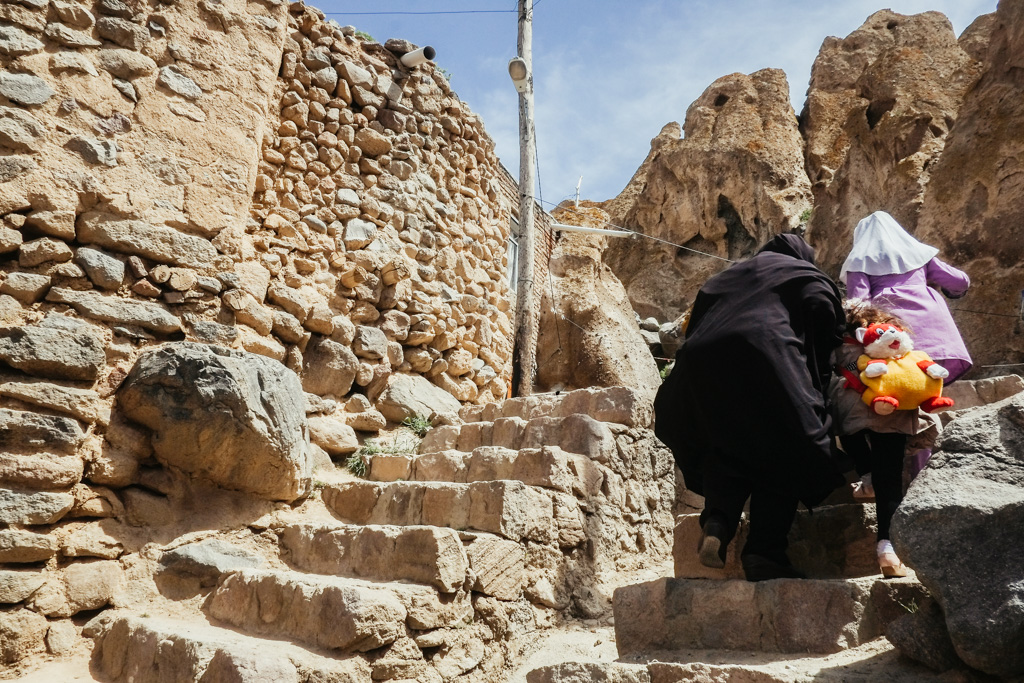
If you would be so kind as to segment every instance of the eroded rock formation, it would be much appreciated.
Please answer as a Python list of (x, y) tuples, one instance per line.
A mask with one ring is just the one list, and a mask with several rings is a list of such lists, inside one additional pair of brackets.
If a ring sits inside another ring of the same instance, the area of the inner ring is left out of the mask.
[[(581, 234), (563, 233), (552, 253), (550, 264), (550, 287), (543, 289), (537, 354), (538, 384), (546, 389), (559, 388), (565, 390), (593, 386), (629, 386), (652, 398), (661, 382), (657, 366), (640, 333), (630, 302), (622, 285), (600, 256), (606, 241), (612, 239)], [(556, 220), (571, 224), (602, 228), (608, 223), (608, 213), (584, 202), (579, 209), (568, 208), (554, 212)]]
[(992, 40), (984, 56), (985, 73), (965, 98), (955, 126), (931, 174), (918, 227), (919, 238), (938, 247), (948, 260), (965, 269), (973, 280), (968, 297), (952, 305), (967, 310), (953, 314), (977, 364), (1002, 366), (979, 370), (987, 374), (1024, 369), (1003, 364), (1024, 362), (1024, 321), (1021, 317), (1024, 250), (1024, 179), (1020, 171), (1024, 142), (1024, 109), (1020, 105), (1024, 92), (1018, 69), (1024, 61), (1024, 10), (1018, 3), (1002, 2), (991, 21)]
[[(798, 135), (786, 122), (784, 82), (767, 70), (749, 77), (728, 76), (715, 83), (689, 108), (684, 139), (671, 123), (652, 142), (651, 153), (620, 195), (604, 203), (612, 222), (717, 256), (744, 254), (767, 235), (763, 226), (779, 231), (797, 225), (797, 214), (810, 215), (806, 236), (815, 248), (818, 264), (835, 277), (851, 246), (853, 227), (874, 210), (885, 209), (921, 239), (938, 247), (944, 260), (969, 272), (974, 285), (965, 299), (950, 305), (976, 362), (975, 377), (1005, 372), (1022, 360), (1020, 308), (1024, 278), (1016, 267), (1022, 258), (1016, 158), (1019, 154), (1019, 90), (1014, 71), (1024, 49), (1019, 38), (1022, 19), (1016, 7), (1006, 2), (996, 13), (979, 17), (957, 39), (947, 18), (936, 12), (907, 16), (882, 9), (846, 38), (827, 37), (815, 62)], [(665, 323), (683, 312), (701, 284), (725, 264), (710, 258), (651, 244), (611, 243), (604, 256), (626, 288), (635, 312)], [(758, 117), (779, 123), (759, 131)], [(806, 168), (792, 162), (795, 153), (804, 157)]]
[[(913, 233), (931, 171), (943, 150), (946, 138), (956, 119), (964, 96), (980, 75), (981, 64), (959, 45), (949, 20), (937, 11), (908, 16), (882, 9), (844, 39), (827, 37), (812, 69), (810, 85), (801, 123), (807, 143), (807, 172), (814, 188), (814, 210), (807, 236), (817, 251), (818, 264), (835, 275), (852, 245), (852, 230), (859, 220), (877, 210), (886, 210)], [(963, 41), (972, 44), (984, 40), (987, 26), (982, 22), (964, 33)]]
[[(784, 72), (766, 68), (751, 75), (734, 74), (717, 79), (687, 110), (682, 139), (676, 137), (677, 128), (669, 124), (653, 142), (651, 153), (620, 200), (607, 204), (613, 222), (662, 240), (732, 260), (747, 257), (770, 236), (799, 226), (801, 214), (811, 206), (810, 187), (804, 170), (803, 145), (791, 105)], [(605, 258), (625, 287), (635, 310), (643, 317), (654, 316), (662, 321), (674, 319), (687, 308), (699, 285), (727, 263), (673, 247), (646, 241), (611, 244)]]

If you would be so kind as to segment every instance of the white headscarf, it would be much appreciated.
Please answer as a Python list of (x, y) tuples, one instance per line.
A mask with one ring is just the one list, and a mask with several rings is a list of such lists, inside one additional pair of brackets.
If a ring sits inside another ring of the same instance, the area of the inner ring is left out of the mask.
[(901, 274), (912, 271), (925, 265), (938, 254), (938, 249), (921, 243), (903, 229), (895, 219), (884, 211), (877, 211), (860, 221), (854, 230), (854, 245), (841, 270), (840, 278), (845, 284), (848, 272), (861, 272), (871, 275)]

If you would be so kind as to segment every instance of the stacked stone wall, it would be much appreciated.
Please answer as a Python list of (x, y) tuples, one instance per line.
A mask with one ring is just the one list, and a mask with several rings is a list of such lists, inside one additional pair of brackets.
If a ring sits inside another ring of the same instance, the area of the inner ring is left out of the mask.
[[(429, 65), (410, 70), (402, 66), (398, 56), (414, 46), (389, 40), (388, 49), (358, 39), (325, 21), (315, 9), (292, 14), (293, 32), (285, 41), (279, 86), (282, 90), (280, 124), (265, 136), (253, 204), (254, 229), (242, 240), (256, 249), (256, 259), (242, 258), (247, 273), (243, 287), (254, 297), (244, 302), (260, 315), (265, 281), (296, 291), (313, 306), (348, 319), (359, 330), (368, 328), (383, 331), (387, 342), (368, 354), (353, 346), (359, 364), (353, 381), (371, 392), (394, 371), (423, 374), (462, 401), (481, 402), (506, 395), (512, 337), (509, 294), (505, 270), (511, 206), (500, 199), (507, 179), (481, 123), (451, 90), (446, 79)], [(298, 368), (304, 343), (249, 334), (254, 345)], [(329, 323), (316, 332), (348, 346), (352, 344), (350, 325), (332, 331)]]
[(361, 40), (302, 3), (225, 1), (198, 5), (116, 0), (47, 3), (40, 0), (5, 4), (0, 12), (0, 236), (4, 323), (19, 326), (56, 311), (102, 322), (101, 337), (143, 345), (175, 337), (245, 349), (280, 360), (302, 375), (322, 375), (325, 361), (336, 371), (330, 383), (307, 381), (314, 392), (342, 398), (357, 392), (376, 396), (395, 372), (423, 375), (464, 402), (485, 402), (507, 395), (513, 330), (506, 253), (513, 205), (501, 197), (515, 192), (478, 117), (470, 112), (431, 64), (405, 69), (398, 57), (413, 46), (390, 40), (387, 47)]
[[(534, 313), (539, 321), (542, 311), (542, 302), (546, 292), (550, 291), (552, 286), (550, 270), (550, 262), (557, 239), (552, 223), (552, 216), (543, 209), (542, 202), (537, 201), (535, 205), (533, 243), (534, 261), (533, 265), (534, 297)], [(502, 165), (502, 175), (500, 184), (502, 204), (510, 207), (510, 215), (517, 221), (519, 220), (520, 206), (520, 193), (518, 184)], [(511, 291), (510, 296), (511, 302), (510, 319), (515, 320), (517, 292)], [(539, 327), (531, 342), (536, 348), (538, 341)], [(542, 369), (538, 367), (537, 378), (541, 375)], [(539, 385), (535, 380), (535, 389), (539, 389)], [(521, 238), (519, 242), (521, 249)]]
[[(467, 404), (504, 398), (511, 372), (512, 303), (506, 280), (506, 249), (513, 204), (500, 199), (514, 192), (483, 127), (430, 64), (406, 70), (398, 60), (409, 44), (365, 42), (302, 4), (272, 0), (22, 0), (0, 3), (0, 425), (0, 633), (47, 633), (47, 622), (105, 606), (126, 584), (123, 559), (149, 541), (146, 529), (180, 516), (185, 467), (165, 460), (150, 431), (128, 421), (130, 393), (119, 389), (146, 348), (181, 340), (254, 352), (280, 361), (297, 374), (307, 395), (294, 395), (295, 411), (308, 413), (311, 439), (337, 458), (359, 448), (354, 430), (373, 433), (385, 427), (385, 415), (372, 408), (386, 403), (396, 380), (431, 382)], [(0, 660), (14, 661), (26, 655), (17, 642), (0, 639)], [(251, 398), (256, 416), (264, 402), (265, 382), (253, 380)], [(203, 422), (202, 410), (179, 407), (175, 417)], [(210, 514), (235, 508), (203, 493)], [(309, 488), (309, 472), (304, 469), (290, 497)], [(309, 445), (301, 467), (325, 454)]]

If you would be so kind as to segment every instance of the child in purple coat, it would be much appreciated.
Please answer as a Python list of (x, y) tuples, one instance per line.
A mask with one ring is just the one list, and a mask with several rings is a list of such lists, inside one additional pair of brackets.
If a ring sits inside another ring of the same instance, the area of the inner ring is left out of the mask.
[(855, 228), (853, 247), (841, 270), (840, 279), (847, 284), (847, 298), (864, 300), (889, 312), (905, 321), (913, 331), (914, 347), (929, 354), (932, 360), (950, 372), (945, 384), (950, 384), (971, 368), (972, 361), (944, 300), (937, 288), (947, 297), (955, 299), (965, 295), (971, 282), (967, 274), (937, 259), (938, 250), (920, 242), (909, 234), (886, 212), (878, 211), (861, 220)]
[[(920, 242), (904, 230), (894, 218), (884, 211), (878, 211), (861, 220), (855, 228), (853, 247), (841, 270), (840, 278), (846, 285), (848, 298), (864, 300), (889, 312), (905, 321), (913, 332), (915, 348), (923, 351), (950, 373), (944, 384), (949, 385), (972, 367), (972, 361), (944, 299), (936, 288), (949, 298), (956, 299), (965, 295), (971, 282), (967, 274), (937, 259), (938, 249)], [(912, 475), (916, 475), (931, 456), (931, 449), (921, 449), (914, 456)]]

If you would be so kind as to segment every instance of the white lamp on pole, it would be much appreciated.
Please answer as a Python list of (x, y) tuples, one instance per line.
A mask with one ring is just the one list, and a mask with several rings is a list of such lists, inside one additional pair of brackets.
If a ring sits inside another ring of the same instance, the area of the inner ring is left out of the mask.
[(522, 93), (526, 91), (529, 77), (528, 69), (525, 60), (517, 56), (510, 60), (508, 64), (508, 68), (509, 74), (518, 93)]

